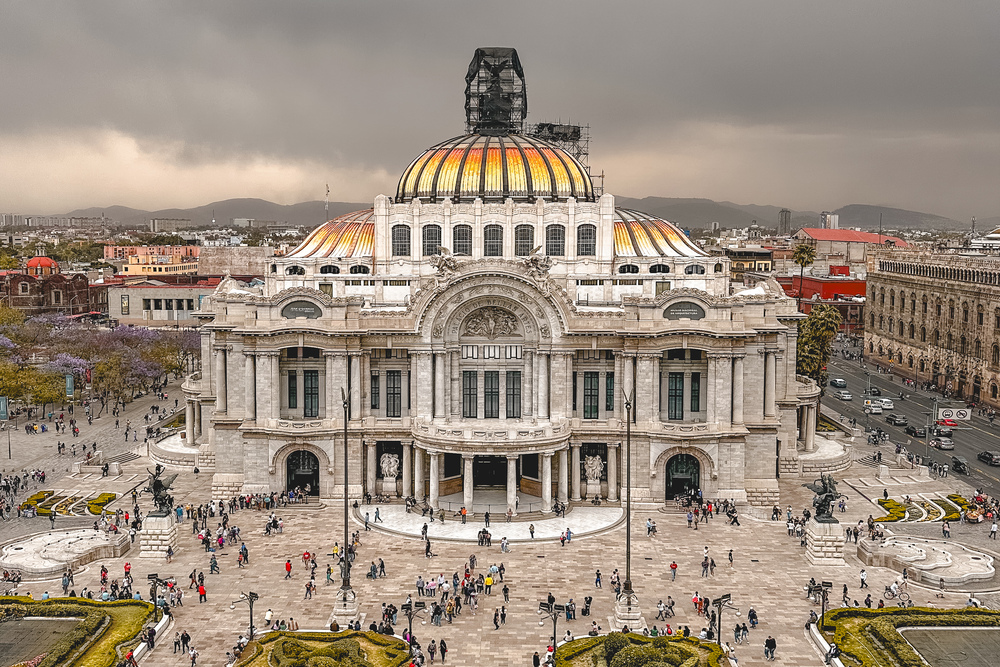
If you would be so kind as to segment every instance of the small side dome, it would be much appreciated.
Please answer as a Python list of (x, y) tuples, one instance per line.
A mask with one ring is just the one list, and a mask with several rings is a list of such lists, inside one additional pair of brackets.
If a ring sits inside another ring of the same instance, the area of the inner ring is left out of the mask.
[(616, 207), (614, 225), (615, 253), (616, 257), (668, 257), (697, 258), (709, 255), (699, 247), (680, 229), (668, 221), (634, 210)]
[(45, 275), (58, 274), (60, 270), (59, 264), (54, 260), (47, 256), (36, 256), (27, 261), (26, 266), (28, 275)]
[(326, 222), (311, 232), (301, 244), (286, 255), (287, 258), (360, 258), (373, 256), (374, 236), (373, 208), (347, 214)]

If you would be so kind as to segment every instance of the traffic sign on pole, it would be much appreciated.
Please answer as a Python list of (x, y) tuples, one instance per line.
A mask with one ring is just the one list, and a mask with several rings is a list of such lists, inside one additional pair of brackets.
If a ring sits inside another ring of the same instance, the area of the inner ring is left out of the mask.
[(972, 410), (968, 408), (939, 408), (937, 420), (962, 420), (964, 421), (971, 420)]

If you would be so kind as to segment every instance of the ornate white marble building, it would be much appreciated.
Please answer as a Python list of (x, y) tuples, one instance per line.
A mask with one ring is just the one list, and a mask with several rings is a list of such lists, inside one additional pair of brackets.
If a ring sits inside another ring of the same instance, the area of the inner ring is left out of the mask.
[[(469, 133), (427, 149), (404, 170), (393, 197), (378, 195), (372, 208), (326, 222), (287, 256), (274, 259), (263, 286), (247, 287), (228, 279), (201, 304), (203, 370), (186, 381), (188, 441), (198, 444), (200, 467), (212, 471), (215, 497), (309, 485), (323, 498), (342, 496), (345, 413), (351, 495), (382, 491), (427, 498), (433, 507), (485, 509), (475, 498), (478, 488), (505, 487), (507, 505), (550, 512), (553, 500), (576, 501), (595, 492), (614, 502), (623, 493), (626, 397), (634, 395), (632, 437), (633, 499), (658, 504), (689, 489), (761, 505), (778, 501), (777, 476), (796, 468), (797, 450), (811, 447), (819, 389), (795, 373), (797, 308), (775, 283), (732, 294), (727, 258), (709, 256), (670, 222), (616, 207), (612, 194), (597, 197), (586, 169), (563, 149), (522, 133), (507, 104), (496, 104), (489, 64), (511, 53), (478, 52), (469, 73), (472, 106)], [(520, 73), (515, 52), (509, 72)]]

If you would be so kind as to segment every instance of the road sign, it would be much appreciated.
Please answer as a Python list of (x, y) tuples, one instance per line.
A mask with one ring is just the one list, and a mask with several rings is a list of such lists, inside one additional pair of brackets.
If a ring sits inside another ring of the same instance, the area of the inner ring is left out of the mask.
[(947, 419), (954, 420), (970, 420), (972, 415), (972, 410), (967, 408), (939, 408), (938, 413), (938, 420), (943, 420)]

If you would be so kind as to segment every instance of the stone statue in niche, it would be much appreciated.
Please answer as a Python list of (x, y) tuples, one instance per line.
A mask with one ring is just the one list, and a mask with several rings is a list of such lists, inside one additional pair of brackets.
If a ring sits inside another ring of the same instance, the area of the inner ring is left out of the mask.
[(382, 473), (382, 477), (379, 490), (383, 495), (393, 496), (397, 496), (397, 476), (399, 472), (399, 455), (391, 453), (383, 453), (380, 459), (380, 465)]
[(517, 318), (507, 310), (498, 307), (487, 306), (474, 311), (467, 319), (465, 333), (471, 336), (482, 336), (492, 340), (498, 337), (514, 335), (517, 328)]
[(588, 487), (591, 482), (598, 482), (599, 484), (604, 468), (604, 463), (600, 457), (595, 455), (585, 457), (584, 468), (588, 483)]

